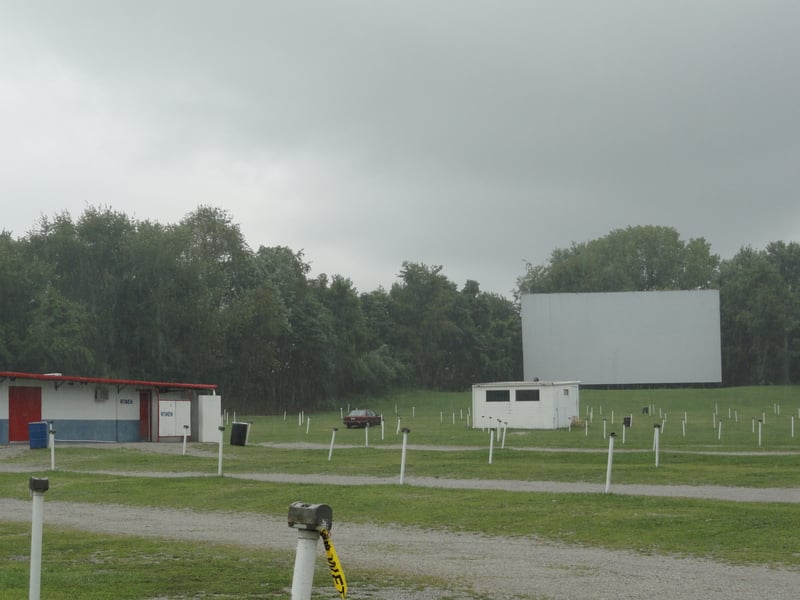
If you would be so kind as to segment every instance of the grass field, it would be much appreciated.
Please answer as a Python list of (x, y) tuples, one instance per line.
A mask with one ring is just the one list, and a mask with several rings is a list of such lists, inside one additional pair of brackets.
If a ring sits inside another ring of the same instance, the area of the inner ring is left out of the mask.
[[(800, 487), (800, 429), (792, 438), (791, 417), (800, 423), (800, 387), (771, 387), (695, 390), (581, 391), (581, 416), (590, 426), (569, 431), (508, 431), (504, 449), (497, 442), (492, 465), (488, 464), (488, 433), (466, 427), (470, 394), (408, 393), (359, 405), (384, 413), (383, 440), (379, 427), (367, 432), (340, 427), (340, 410), (304, 415), (236, 416), (253, 423), (248, 447), (224, 446), (224, 473), (283, 473), (308, 474), (308, 484), (281, 484), (216, 477), (217, 444), (192, 444), (193, 455), (153, 453), (111, 446), (87, 448), (65, 445), (57, 448), (57, 473), (49, 472), (49, 451), (29, 450), (8, 462), (31, 465), (31, 474), (51, 477), (47, 501), (91, 502), (186, 508), (201, 511), (242, 511), (285, 516), (289, 503), (299, 499), (331, 504), (337, 521), (442, 528), (507, 536), (532, 536), (564, 542), (643, 552), (704, 556), (733, 562), (800, 567), (795, 534), (800, 505), (745, 503), (596, 494), (554, 494), (417, 488), (409, 485), (339, 486), (314, 484), (314, 474), (363, 474), (385, 477), (397, 477), (400, 457), (397, 420), (410, 429), (409, 444), (433, 447), (409, 451), (406, 475), (471, 479), (582, 481), (603, 484), (609, 443), (602, 430), (617, 432), (613, 482), (761, 487)], [(75, 563), (53, 561), (48, 572), (66, 591), (91, 579), (93, 554), (78, 548), (100, 548), (110, 557), (123, 556), (127, 547), (134, 556), (159, 556), (145, 539), (125, 538), (119, 546), (85, 533), (69, 532)], [(19, 582), (27, 563), (12, 558), (25, 555), (24, 527), (0, 521), (0, 580)], [(271, 584), (252, 569), (242, 568), (240, 597), (280, 597), (291, 576), (291, 557), (264, 557), (275, 566), (276, 580)], [(202, 578), (202, 559), (196, 564), (189, 558), (155, 560), (165, 568), (149, 568), (156, 589), (168, 590), (169, 569), (187, 570), (197, 582), (192, 597), (227, 597)], [(27, 499), (27, 475), (0, 472), (0, 497)], [(171, 479), (121, 476), (98, 471), (195, 472), (206, 476)], [(257, 553), (221, 547), (212, 550), (224, 559), (246, 566)], [(663, 424), (660, 466), (655, 468), (652, 450), (654, 423)], [(633, 425), (621, 444), (621, 416), (633, 414)], [(752, 419), (763, 419), (760, 448)], [(333, 427), (339, 428), (331, 461), (328, 456)], [(123, 598), (155, 597), (144, 589)], [(45, 530), (46, 538), (60, 537), (57, 531)], [(66, 594), (52, 597), (109, 597)], [(124, 559), (109, 571), (123, 570)], [(458, 451), (441, 451), (445, 446), (458, 446)], [(260, 590), (257, 595), (246, 596), (244, 590)], [(164, 592), (163, 598), (185, 597)]]

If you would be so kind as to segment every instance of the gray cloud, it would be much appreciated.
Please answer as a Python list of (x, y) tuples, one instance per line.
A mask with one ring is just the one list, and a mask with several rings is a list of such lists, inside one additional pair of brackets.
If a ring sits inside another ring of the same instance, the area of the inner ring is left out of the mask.
[(598, 2), (406, 2), (399, 4), (368, 2), (4, 2), (0, 7), (0, 128), (0, 197), (8, 208), (3, 226), (21, 236), (38, 218), (67, 208), (76, 216), (89, 204), (107, 204), (138, 218), (175, 221), (202, 202), (228, 208), (252, 246), (283, 244), (303, 251), (315, 270), (349, 276), (363, 292), (391, 284), (404, 259), (444, 265), (444, 272), (458, 284), (474, 278), (487, 290), (508, 293), (527, 260), (542, 264), (553, 249), (607, 234), (611, 229), (640, 224), (673, 225), (685, 239), (704, 236), (725, 259), (747, 244), (761, 247), (770, 240), (798, 240), (800, 213), (796, 203), (800, 85), (794, 73), (800, 54), (795, 30), (800, 8), (795, 2), (602, 0)]

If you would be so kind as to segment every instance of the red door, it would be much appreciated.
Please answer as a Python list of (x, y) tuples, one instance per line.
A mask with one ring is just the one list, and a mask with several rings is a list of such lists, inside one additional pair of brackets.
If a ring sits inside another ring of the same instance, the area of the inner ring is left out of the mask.
[(29, 441), (29, 431), (28, 424), (32, 422), (38, 422), (42, 421), (41, 412), (41, 387), (9, 386), (9, 442), (22, 442)]
[(151, 441), (151, 401), (152, 395), (150, 391), (139, 391), (139, 396), (140, 416), (139, 431), (140, 441)]

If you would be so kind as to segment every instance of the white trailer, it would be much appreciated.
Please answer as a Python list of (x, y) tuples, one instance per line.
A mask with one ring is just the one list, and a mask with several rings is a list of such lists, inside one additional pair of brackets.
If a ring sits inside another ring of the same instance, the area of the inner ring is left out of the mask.
[(473, 428), (481, 429), (500, 425), (515, 429), (555, 429), (568, 427), (572, 418), (579, 416), (579, 381), (521, 381), (519, 382), (498, 382), (474, 384), (472, 388), (472, 418)]

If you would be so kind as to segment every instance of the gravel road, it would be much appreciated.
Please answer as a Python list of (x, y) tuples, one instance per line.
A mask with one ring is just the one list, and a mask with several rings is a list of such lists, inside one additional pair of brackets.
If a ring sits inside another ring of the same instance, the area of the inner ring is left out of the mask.
[[(757, 597), (778, 600), (796, 598), (800, 589), (800, 572), (759, 566), (735, 566), (710, 560), (642, 554), (552, 543), (528, 537), (503, 537), (451, 533), (403, 527), (379, 528), (372, 526), (335, 522), (332, 536), (346, 571), (349, 566), (412, 577), (431, 577), (443, 582), (440, 588), (433, 587), (423, 590), (360, 590), (351, 582), (351, 598), (410, 600), (467, 600), (479, 597), (501, 600), (523, 599), (576, 600), (631, 599), (667, 597), (673, 600), (750, 600)], [(298, 538), (285, 519), (251, 514), (137, 508), (61, 502), (45, 500), (45, 522), (96, 532), (154, 536), (176, 539), (227, 543), (293, 552)], [(727, 501), (754, 501), (748, 488), (690, 488), (686, 486), (625, 486), (625, 492), (613, 487), (614, 493), (648, 493), (667, 496), (724, 497)], [(30, 521), (30, 502), (0, 498), (0, 521)], [(562, 485), (549, 482), (470, 482), (473, 487), (509, 489), (513, 484), (530, 491), (566, 491)], [(800, 489), (784, 490), (757, 490), (757, 501), (800, 502)], [(407, 485), (448, 485), (453, 480), (406, 478)], [(353, 478), (326, 478), (327, 483), (353, 484)], [(293, 481), (288, 476), (258, 476), (270, 480)], [(395, 479), (370, 480), (370, 484), (396, 483)], [(0, 470), (10, 470), (9, 465), (0, 463)], [(602, 491), (594, 486), (586, 492)]]

